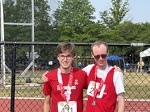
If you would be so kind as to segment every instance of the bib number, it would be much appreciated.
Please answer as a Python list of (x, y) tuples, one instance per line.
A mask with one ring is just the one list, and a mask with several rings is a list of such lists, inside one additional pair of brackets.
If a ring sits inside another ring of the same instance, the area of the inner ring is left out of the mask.
[[(96, 83), (96, 88), (97, 90), (100, 84), (99, 82), (90, 81), (87, 91), (87, 95), (94, 97), (94, 89)], [(102, 98), (103, 94), (107, 94), (105, 93), (104, 92), (104, 91), (106, 87), (106, 85), (104, 83), (100, 91), (96, 96), (98, 98)]]
[(74, 101), (69, 101), (68, 103), (66, 102), (58, 102), (58, 112), (77, 112), (77, 103)]

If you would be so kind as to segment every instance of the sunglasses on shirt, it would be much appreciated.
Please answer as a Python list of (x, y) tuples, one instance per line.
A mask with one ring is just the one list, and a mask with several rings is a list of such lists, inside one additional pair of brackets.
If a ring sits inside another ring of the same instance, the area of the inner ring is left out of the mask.
[(102, 55), (97, 55), (93, 57), (98, 60), (101, 56), (103, 59), (107, 57), (107, 54), (100, 54)]

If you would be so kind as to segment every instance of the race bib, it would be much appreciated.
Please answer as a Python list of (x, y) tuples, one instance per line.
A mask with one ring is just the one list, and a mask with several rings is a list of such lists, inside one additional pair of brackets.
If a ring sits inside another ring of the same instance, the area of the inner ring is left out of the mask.
[(65, 102), (58, 102), (58, 112), (77, 112), (77, 103), (74, 101), (69, 101), (68, 103), (64, 101)]
[[(100, 84), (99, 82), (90, 81), (87, 91), (87, 95), (94, 97), (94, 89), (96, 83), (96, 89), (98, 89)], [(96, 97), (98, 98), (102, 98), (103, 94), (107, 94), (105, 93), (104, 92), (104, 91), (106, 87), (106, 85), (104, 83), (99, 93), (97, 93)]]

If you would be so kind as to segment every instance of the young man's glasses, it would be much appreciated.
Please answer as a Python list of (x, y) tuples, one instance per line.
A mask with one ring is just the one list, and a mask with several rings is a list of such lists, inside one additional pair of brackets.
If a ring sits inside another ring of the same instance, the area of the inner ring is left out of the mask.
[(68, 56), (63, 55), (59, 55), (59, 58), (62, 60), (66, 58), (67, 60), (71, 60), (72, 59), (72, 55), (66, 55)]
[(101, 56), (103, 59), (107, 57), (107, 54), (100, 54), (102, 55), (97, 55), (93, 57), (98, 60)]

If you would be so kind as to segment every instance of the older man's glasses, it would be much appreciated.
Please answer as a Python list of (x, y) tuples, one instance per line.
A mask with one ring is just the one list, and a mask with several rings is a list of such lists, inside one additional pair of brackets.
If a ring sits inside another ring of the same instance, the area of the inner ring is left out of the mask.
[(66, 58), (67, 60), (71, 60), (72, 59), (72, 55), (66, 55), (68, 56), (63, 55), (59, 55), (59, 58), (62, 60)]
[(107, 57), (107, 54), (100, 54), (102, 55), (97, 55), (93, 57), (98, 60), (101, 56), (103, 59)]

